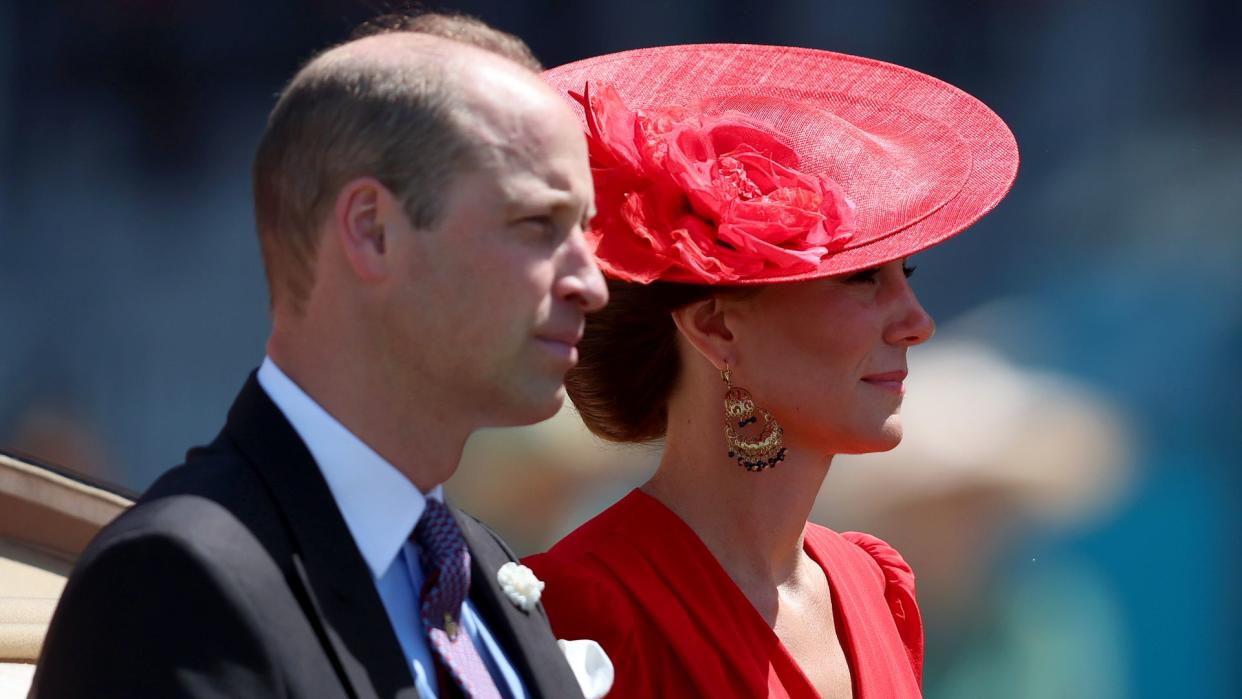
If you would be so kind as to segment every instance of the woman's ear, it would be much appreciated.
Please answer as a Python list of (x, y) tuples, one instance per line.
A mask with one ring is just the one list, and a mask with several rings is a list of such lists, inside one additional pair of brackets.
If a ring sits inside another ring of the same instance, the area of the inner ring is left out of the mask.
[(723, 368), (727, 362), (734, 358), (735, 350), (733, 333), (729, 326), (726, 310), (727, 304), (719, 297), (714, 295), (705, 299), (697, 301), (672, 311), (673, 321), (684, 339), (700, 354), (718, 370)]

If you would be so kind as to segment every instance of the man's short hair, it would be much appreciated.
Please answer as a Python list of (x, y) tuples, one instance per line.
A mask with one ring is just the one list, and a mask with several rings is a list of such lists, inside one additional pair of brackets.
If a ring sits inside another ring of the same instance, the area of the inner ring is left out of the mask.
[(471, 45), (505, 57), (536, 72), (542, 72), (544, 68), (524, 41), (516, 36), (496, 29), (476, 18), (464, 14), (442, 13), (404, 14), (395, 13), (380, 16), (362, 24), (352, 33), (352, 39), (393, 32), (411, 32), (435, 36)]
[[(442, 61), (431, 55), (414, 67), (362, 57), (327, 55), (331, 48), (309, 61), (282, 91), (258, 147), (253, 169), (256, 223), (273, 307), (286, 301), (294, 312), (300, 312), (313, 286), (319, 228), (344, 183), (361, 176), (373, 176), (401, 200), (414, 228), (427, 228), (437, 225), (443, 193), (454, 176), (475, 164), (476, 152), (457, 122), (458, 93)], [(495, 53), (536, 72), (542, 68), (523, 41), (469, 16), (429, 13), (418, 15), (389, 15), (366, 23), (354, 33), (354, 38), (391, 33), (420, 33), (460, 42)]]

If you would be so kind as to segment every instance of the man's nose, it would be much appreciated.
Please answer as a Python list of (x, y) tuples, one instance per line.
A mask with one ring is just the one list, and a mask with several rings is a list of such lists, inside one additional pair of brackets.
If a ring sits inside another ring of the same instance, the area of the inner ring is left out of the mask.
[(608, 301), (608, 289), (604, 278), (586, 242), (581, 230), (576, 230), (568, 242), (570, 248), (565, 262), (567, 271), (558, 279), (556, 292), (560, 298), (574, 303), (587, 313), (602, 309)]

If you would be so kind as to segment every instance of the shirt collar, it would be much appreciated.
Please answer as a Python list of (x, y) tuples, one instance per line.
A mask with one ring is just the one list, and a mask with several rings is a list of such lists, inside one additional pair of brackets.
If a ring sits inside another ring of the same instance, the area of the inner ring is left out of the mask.
[(424, 511), (426, 496), (443, 501), (442, 488), (438, 485), (425, 496), (411, 481), (328, 413), (285, 374), (270, 357), (265, 357), (257, 375), (258, 382), (287, 419), (304, 443), (320, 469), (353, 538), (374, 577), (379, 579), (392, 564)]

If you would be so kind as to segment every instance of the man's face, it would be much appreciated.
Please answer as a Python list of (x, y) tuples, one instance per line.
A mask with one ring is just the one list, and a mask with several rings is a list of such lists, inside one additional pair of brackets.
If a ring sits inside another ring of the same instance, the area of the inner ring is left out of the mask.
[(582, 128), (562, 100), (530, 74), (504, 64), (470, 67), (477, 74), (462, 80), (466, 94), (465, 131), (478, 142), (480, 164), (457, 175), (445, 190), (440, 220), (432, 230), (412, 230), (407, 219), (402, 230), (386, 231), (394, 262), (394, 282), (385, 299), (384, 331), (394, 382), (417, 399), (435, 401), (448, 414), (471, 415), (479, 425), (528, 424), (551, 416), (563, 404), (563, 377), (576, 362), (585, 313), (604, 306), (607, 290), (583, 238), (583, 228), (593, 213), (593, 189)]

